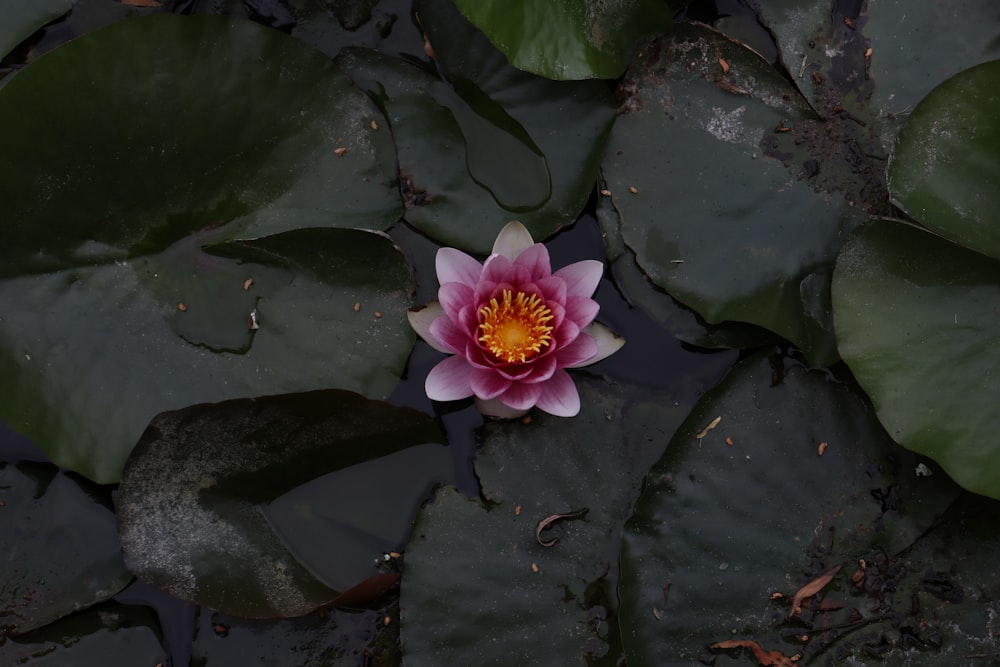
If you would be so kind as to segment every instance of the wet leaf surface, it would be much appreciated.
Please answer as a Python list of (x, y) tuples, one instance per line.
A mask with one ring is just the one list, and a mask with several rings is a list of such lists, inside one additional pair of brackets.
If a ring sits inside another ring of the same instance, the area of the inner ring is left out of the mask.
[(4, 607), (0, 612), (0, 647), (3, 634), (21, 634), (45, 625), (71, 613), (107, 599), (119, 592), (132, 578), (122, 559), (118, 542), (116, 522), (107, 494), (94, 485), (76, 480), (47, 464), (20, 464), (0, 463), (0, 571), (0, 598)]
[(566, 0), (531, 0), (514, 5), (500, 0), (458, 0), (456, 4), (465, 16), (489, 37), (490, 41), (518, 68), (553, 79), (616, 78), (623, 73), (634, 50), (642, 46), (642, 41), (670, 27), (670, 10), (665, 3), (642, 0), (616, 0), (609, 2)]
[(879, 418), (896, 441), (939, 462), (963, 487), (994, 497), (1000, 496), (1000, 449), (994, 437), (1000, 427), (1000, 416), (995, 409), (995, 397), (1000, 394), (1000, 378), (991, 371), (1000, 361), (1000, 261), (950, 243), (929, 232), (898, 222), (880, 219), (862, 227), (848, 241), (838, 260), (833, 289), (839, 350), (877, 408)]
[[(543, 664), (614, 664), (618, 651), (615, 591), (619, 530), (638, 492), (642, 473), (658, 454), (685, 410), (664, 397), (621, 386), (615, 389), (590, 381), (580, 381), (582, 413), (571, 421), (532, 413), (530, 422), (486, 423), (475, 467), (482, 485), (483, 500), (468, 499), (452, 489), (442, 489), (420, 514), (407, 549), (401, 590), (402, 644), (406, 664), (419, 665), (504, 663)], [(543, 538), (558, 541), (548, 548), (535, 539), (538, 523), (554, 514), (572, 514), (580, 518), (561, 520), (545, 529)], [(584, 517), (574, 511), (589, 508)]]
[(600, 155), (614, 116), (613, 100), (603, 82), (555, 82), (517, 70), (447, 2), (432, 0), (417, 3), (417, 9), (434, 50), (437, 65), (428, 65), (359, 49), (348, 50), (338, 61), (387, 113), (398, 151), (401, 186), (406, 206), (406, 220), (440, 243), (486, 255), (498, 230), (511, 219), (521, 220), (536, 239), (543, 239), (576, 219), (592, 189)]
[(865, 217), (851, 201), (864, 202), (858, 192), (867, 182), (841, 153), (847, 150), (847, 137), (827, 136), (825, 126), (780, 73), (754, 52), (703, 26), (679, 24), (670, 36), (651, 46), (627, 76), (619, 92), (624, 99), (602, 166), (621, 227), (621, 236), (650, 280), (712, 324), (730, 320), (751, 323), (773, 331), (801, 347), (813, 364), (825, 365), (837, 359), (830, 316), (828, 282), (833, 260), (847, 232)]
[(154, 614), (148, 608), (107, 603), (73, 615), (38, 630), (0, 642), (0, 663), (7, 665), (26, 665), (32, 667), (59, 667), (70, 665), (77, 667), (102, 667), (108, 665), (109, 658), (124, 665), (150, 665), (165, 664), (167, 656), (161, 643), (159, 626)]
[[(116, 482), (126, 455), (153, 414), (197, 402), (335, 385), (383, 398), (394, 386), (414, 339), (405, 318), (412, 281), (402, 257), (386, 238), (328, 227), (387, 227), (402, 210), (393, 180), (391, 137), (369, 128), (378, 111), (324, 56), (279, 33), (218, 17), (162, 16), (126, 21), (81, 38), (40, 58), (0, 91), (0, 151), (9, 158), (0, 168), (0, 198), (5, 202), (0, 289), (0, 416), (34, 439), (52, 460), (100, 482)], [(183, 135), (176, 131), (177, 118), (194, 118)], [(224, 260), (217, 245), (255, 238), (229, 247)], [(359, 301), (368, 309), (361, 316), (349, 309)], [(251, 290), (241, 289), (247, 277), (256, 280)], [(249, 321), (256, 310), (258, 330)]]
[[(633, 630), (622, 635), (628, 660), (640, 664), (692, 663), (715, 659), (708, 647), (719, 642), (749, 642), (803, 662), (831, 660), (835, 664), (876, 661), (882, 664), (956, 663), (972, 654), (997, 655), (997, 639), (987, 618), (994, 616), (1000, 583), (986, 553), (997, 546), (992, 526), (1000, 516), (997, 502), (963, 493), (937, 466), (891, 442), (850, 380), (844, 384), (828, 374), (792, 366), (781, 370), (775, 384), (775, 361), (759, 353), (740, 362), (720, 386), (706, 394), (678, 430), (660, 461), (652, 467), (635, 513), (626, 526), (622, 560), (622, 626)], [(693, 436), (716, 415), (723, 416), (718, 428), (732, 440), (706, 440), (700, 449)], [(801, 594), (801, 612), (794, 612), (795, 590)], [(818, 442), (829, 443), (820, 457)]]
[(180, 598), (245, 617), (298, 616), (336, 599), (340, 593), (379, 573), (372, 563), (384, 553), (400, 549), (408, 534), (412, 515), (435, 483), (451, 481), (451, 460), (431, 417), (342, 391), (328, 390), (202, 405), (160, 415), (153, 421), (129, 459), (118, 496), (122, 546), (129, 569), (145, 582)]

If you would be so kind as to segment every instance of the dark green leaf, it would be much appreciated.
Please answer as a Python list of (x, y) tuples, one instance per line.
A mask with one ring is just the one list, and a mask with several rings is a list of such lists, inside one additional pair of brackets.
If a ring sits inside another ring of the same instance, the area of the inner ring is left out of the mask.
[(1000, 60), (982, 64), (964, 71), (945, 81), (918, 104), (907, 120), (898, 138), (889, 171), (889, 187), (897, 205), (928, 228), (961, 245), (1000, 260), (1000, 232), (995, 220), (1000, 204), (1000, 125), (996, 112), (1000, 104)]
[[(999, 646), (989, 624), (999, 580), (990, 555), (998, 546), (993, 526), (1000, 517), (1000, 505), (982, 498), (964, 497), (938, 466), (892, 443), (851, 381), (840, 383), (825, 373), (778, 365), (757, 354), (738, 365), (721, 385), (704, 396), (671, 441), (663, 458), (651, 469), (634, 517), (626, 525), (621, 590), (623, 637), (629, 664), (689, 664), (714, 659), (707, 646), (725, 640), (756, 641), (765, 651), (778, 650), (788, 657), (798, 653), (803, 664), (957, 664), (977, 650), (992, 656)], [(795, 593), (835, 566), (842, 567), (827, 585), (792, 609)], [(717, 425), (698, 441), (696, 437), (712, 422)]]
[(107, 502), (98, 499), (99, 490), (84, 482), (78, 482), (47, 464), (0, 464), (0, 572), (0, 598), (4, 601), (0, 616), (0, 633), (20, 634), (47, 624), (70, 613), (107, 599), (121, 590), (132, 578), (121, 557), (114, 514)]
[(608, 2), (593, 0), (529, 0), (513, 3), (502, 0), (456, 0), (456, 5), (468, 19), (487, 35), (492, 43), (518, 68), (553, 79), (616, 78), (621, 75), (637, 47), (643, 46), (642, 39), (666, 31), (670, 24), (670, 14), (666, 2), (651, 0), (615, 0)]
[(74, 0), (10, 0), (0, 4), (0, 58), (4, 57), (20, 43), (44, 25), (68, 12), (74, 4)]
[[(209, 246), (210, 255), (198, 247), (211, 236), (183, 240), (159, 256), (128, 260), (108, 265), (0, 281), (0, 351), (0, 415), (16, 429), (30, 436), (53, 461), (103, 483), (118, 481), (124, 460), (153, 415), (166, 408), (274, 391), (300, 391), (337, 385), (375, 397), (386, 397), (397, 382), (415, 338), (404, 314), (411, 305), (412, 278), (401, 254), (382, 236), (354, 230), (308, 229), (257, 240)], [(254, 309), (259, 329), (250, 329), (250, 316)]]
[[(52, 460), (101, 482), (117, 482), (125, 456), (153, 414), (201, 401), (336, 386), (384, 398), (394, 386), (414, 340), (405, 318), (413, 283), (402, 257), (387, 239), (340, 227), (384, 228), (396, 220), (402, 208), (395, 184), (391, 136), (371, 128), (379, 112), (326, 57), (277, 32), (221, 18), (160, 15), (125, 21), (76, 40), (40, 58), (0, 91), (0, 154), (0, 195), (4, 240), (0, 252), (0, 416), (36, 441)], [(260, 330), (251, 329), (250, 316), (256, 311)]]
[(435, 0), (416, 4), (445, 81), (437, 70), (365, 50), (349, 49), (339, 61), (388, 113), (397, 147), (407, 220), (427, 235), (444, 244), (483, 254), (488, 253), (499, 229), (513, 218), (522, 221), (537, 240), (546, 237), (575, 220), (592, 190), (604, 142), (614, 118), (614, 104), (603, 82), (555, 82), (518, 71), (445, 0)]
[(369, 577), (380, 574), (373, 566), (374, 559), (403, 546), (415, 509), (434, 483), (451, 479), (451, 462), (440, 432), (430, 417), (343, 391), (329, 390), (202, 405), (160, 415), (152, 422), (128, 460), (120, 489), (119, 512), (122, 546), (128, 566), (140, 579), (177, 597), (244, 617), (295, 616), (305, 614)]
[[(487, 423), (475, 464), (485, 502), (467, 499), (451, 488), (442, 491), (420, 513), (407, 549), (400, 601), (403, 651), (407, 665), (557, 664), (613, 664), (618, 652), (615, 613), (616, 564), (620, 529), (639, 490), (640, 479), (686, 409), (637, 389), (620, 388), (617, 396), (605, 385), (580, 381), (582, 413), (570, 421), (533, 413), (531, 422)], [(586, 514), (557, 520), (540, 535), (541, 541), (558, 540), (552, 547), (543, 547), (536, 538), (538, 522), (552, 515), (578, 512), (586, 507)]]
[(837, 262), (833, 292), (838, 343), (842, 356), (872, 399), (881, 421), (896, 442), (935, 459), (963, 486), (979, 493), (1000, 498), (1000, 447), (995, 436), (1000, 430), (1000, 416), (994, 406), (1000, 393), (1000, 376), (991, 372), (1000, 362), (1000, 262), (965, 249), (909, 225), (883, 220), (860, 227), (846, 244)]
[(110, 664), (154, 666), (167, 663), (165, 651), (161, 644), (161, 632), (154, 614), (147, 608), (109, 603), (72, 616), (19, 637), (0, 642), (0, 664), (33, 667), (105, 667)]
[(845, 234), (862, 219), (861, 212), (848, 201), (862, 201), (867, 182), (841, 153), (843, 143), (831, 144), (826, 130), (783, 76), (755, 53), (704, 27), (678, 25), (670, 38), (658, 42), (623, 82), (622, 91), (628, 97), (611, 136), (603, 167), (621, 223), (621, 234), (649, 279), (713, 324), (729, 320), (750, 323), (769, 329), (800, 346), (814, 365), (826, 365), (837, 359), (828, 304), (828, 275)]

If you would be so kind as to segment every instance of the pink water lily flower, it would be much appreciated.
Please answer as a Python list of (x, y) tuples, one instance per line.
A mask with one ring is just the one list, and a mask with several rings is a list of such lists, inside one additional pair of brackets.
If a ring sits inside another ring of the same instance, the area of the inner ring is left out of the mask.
[(476, 396), (476, 405), (485, 415), (508, 418), (519, 416), (534, 406), (556, 416), (574, 416), (580, 411), (580, 398), (574, 383), (565, 369), (592, 364), (617, 351), (625, 341), (594, 320), (600, 306), (591, 298), (603, 274), (603, 263), (593, 260), (580, 261), (552, 273), (547, 247), (534, 241), (520, 222), (510, 222), (499, 233), (490, 256), (482, 263), (454, 248), (441, 248), (436, 255), (436, 271), (440, 285), (438, 301), (408, 313), (413, 329), (436, 350), (454, 355), (437, 364), (426, 378), (425, 391), (432, 400), (447, 401)]

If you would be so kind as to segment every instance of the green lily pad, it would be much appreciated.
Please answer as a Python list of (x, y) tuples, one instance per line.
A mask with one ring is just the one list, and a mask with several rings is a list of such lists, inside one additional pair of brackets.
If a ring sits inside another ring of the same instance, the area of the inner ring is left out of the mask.
[(29, 667), (102, 667), (109, 664), (109, 656), (113, 656), (114, 664), (129, 665), (149, 665), (166, 664), (166, 654), (161, 643), (161, 632), (154, 614), (148, 608), (108, 603), (66, 618), (45, 627), (0, 643), (0, 663), (7, 665), (23, 665)]
[[(872, 50), (869, 74), (876, 84), (872, 96), (872, 104), (886, 124), (896, 131), (921, 99), (942, 82), (961, 71), (985, 61), (1000, 58), (1000, 6), (989, 0), (953, 0), (945, 7), (932, 0), (882, 0), (866, 5), (867, 20), (865, 27)], [(890, 146), (896, 132), (887, 133), (886, 148)]]
[[(570, 421), (534, 413), (530, 422), (486, 423), (476, 459), (476, 471), (482, 486), (483, 500), (465, 498), (453, 489), (444, 489), (420, 512), (408, 545), (401, 588), (401, 640), (406, 665), (543, 664), (556, 655), (560, 664), (614, 664), (618, 653), (615, 589), (620, 528), (638, 492), (643, 474), (687, 409), (642, 390), (580, 381), (581, 413)], [(544, 517), (577, 512), (545, 529), (538, 539), (558, 541), (546, 549), (536, 538), (536, 526)]]
[(0, 59), (10, 53), (17, 45), (30, 36), (41, 27), (67, 13), (73, 6), (75, 0), (33, 0), (28, 2), (20, 1), (11, 1), (0, 4)]
[(1000, 181), (1000, 125), (997, 121), (997, 109), (1000, 104), (1000, 60), (975, 66), (952, 77), (937, 87), (915, 107), (900, 133), (889, 169), (889, 188), (897, 205), (928, 228), (961, 245), (1000, 260), (1000, 236), (995, 223), (1000, 197), (996, 184)]
[(885, 220), (862, 226), (849, 240), (838, 259), (833, 291), (838, 342), (842, 356), (872, 399), (882, 423), (896, 441), (939, 462), (954, 479), (970, 490), (1000, 498), (1000, 449), (994, 437), (1000, 426), (994, 398), (1000, 394), (1000, 378), (990, 372), (1000, 360), (1000, 265), (998, 261), (960, 247), (913, 226)]
[(666, 31), (671, 25), (670, 11), (666, 3), (647, 0), (615, 0), (611, 2), (568, 0), (532, 0), (514, 4), (500, 0), (456, 0), (456, 6), (517, 68), (553, 79), (616, 78), (622, 74), (642, 39)]
[(98, 490), (88, 483), (75, 481), (52, 466), (43, 464), (0, 464), (0, 561), (0, 598), (5, 602), (0, 614), (0, 634), (22, 634), (115, 595), (133, 579), (121, 557), (114, 514), (106, 500), (102, 501)]
[(511, 219), (521, 220), (536, 239), (542, 239), (575, 220), (591, 193), (605, 139), (614, 119), (614, 105), (606, 85), (598, 81), (555, 82), (516, 70), (448, 1), (433, 0), (415, 5), (444, 76), (427, 66), (360, 49), (348, 49), (338, 61), (386, 111), (397, 148), (407, 221), (440, 243), (487, 255), (498, 230)]
[[(384, 398), (396, 383), (414, 339), (405, 317), (413, 281), (402, 257), (387, 239), (338, 227), (387, 227), (402, 211), (394, 179), (391, 137), (370, 128), (379, 111), (329, 60), (295, 40), (250, 23), (232, 23), (221, 17), (160, 16), (124, 21), (74, 41), (40, 58), (0, 91), (0, 150), (7, 158), (0, 167), (3, 244), (0, 248), (0, 417), (35, 440), (52, 460), (102, 483), (118, 481), (123, 460), (153, 414), (201, 401), (336, 386)], [(283, 237), (216, 246), (287, 232)], [(254, 330), (249, 318), (256, 309), (260, 330)]]
[(736, 348), (747, 349), (780, 342), (779, 337), (763, 328), (740, 322), (725, 322), (713, 325), (705, 323), (694, 311), (678, 303), (675, 299), (651, 282), (638, 265), (634, 252), (626, 246), (621, 236), (620, 218), (609, 197), (602, 197), (597, 204), (597, 218), (604, 238), (607, 256), (611, 264), (611, 270), (619, 290), (628, 302), (643, 309), (659, 325), (683, 342), (707, 349)]
[[(753, 642), (764, 651), (779, 651), (787, 661), (797, 654), (803, 664), (956, 664), (971, 652), (994, 655), (999, 645), (990, 625), (1000, 580), (990, 555), (998, 546), (994, 527), (1000, 512), (997, 502), (964, 494), (935, 464), (892, 443), (852, 381), (837, 382), (828, 373), (776, 365), (760, 353), (741, 362), (721, 385), (705, 395), (680, 427), (660, 461), (651, 469), (633, 518), (626, 524), (621, 578), (623, 640), (629, 664), (694, 664), (744, 652), (743, 664), (760, 664), (747, 649), (717, 642)], [(818, 579), (810, 596), (795, 594)], [(766, 664), (793, 664), (779, 659)]]
[(452, 463), (441, 434), (430, 417), (337, 389), (201, 405), (159, 415), (154, 419), (128, 460), (120, 489), (118, 511), (125, 562), (139, 579), (174, 596), (243, 617), (299, 616), (333, 600), (359, 583), (380, 574), (373, 566), (374, 559), (403, 546), (414, 512), (433, 484), (451, 480)]
[(866, 176), (850, 166), (840, 126), (821, 123), (785, 78), (756, 53), (701, 25), (678, 25), (669, 37), (656, 43), (621, 85), (626, 99), (608, 145), (602, 169), (621, 222), (621, 234), (648, 278), (713, 324), (729, 320), (749, 323), (769, 329), (799, 346), (814, 365), (827, 365), (837, 359), (829, 306), (828, 281), (834, 258), (848, 231), (865, 218), (861, 209), (878, 205)]
[[(354, 230), (305, 229), (252, 241), (237, 241), (200, 248), (198, 238), (179, 242), (158, 256), (136, 258), (110, 264), (0, 281), (0, 300), (5, 314), (0, 323), (0, 414), (12, 427), (30, 436), (53, 461), (103, 483), (118, 481), (125, 459), (151, 418), (163, 409), (273, 391), (300, 391), (337, 385), (375, 397), (386, 397), (397, 382), (415, 338), (404, 314), (411, 305), (412, 277), (401, 255), (385, 237)], [(251, 312), (258, 328), (252, 331)]]

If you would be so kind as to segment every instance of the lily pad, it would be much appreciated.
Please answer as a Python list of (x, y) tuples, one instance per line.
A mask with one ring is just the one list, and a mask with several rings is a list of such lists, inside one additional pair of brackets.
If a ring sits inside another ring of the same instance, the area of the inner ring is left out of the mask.
[(115, 663), (125, 665), (154, 665), (167, 663), (165, 651), (161, 643), (161, 632), (154, 614), (148, 608), (108, 603), (69, 617), (45, 627), (0, 643), (0, 663), (7, 665), (24, 665), (28, 667), (103, 667), (109, 663), (109, 656), (114, 656)]
[[(299, 616), (337, 599), (340, 594), (378, 574), (373, 559), (402, 547), (409, 530), (411, 517), (434, 483), (450, 481), (452, 464), (440, 432), (430, 417), (337, 389), (201, 405), (160, 415), (152, 422), (127, 462), (119, 496), (121, 542), (128, 567), (139, 579), (174, 596), (243, 617)], [(382, 577), (369, 584), (388, 586), (396, 580)]]
[(455, 4), (468, 19), (488, 36), (491, 41), (517, 68), (553, 79), (616, 78), (622, 74), (642, 39), (667, 30), (672, 22), (667, 3), (650, 0), (615, 0), (608, 2), (593, 0), (531, 0), (514, 4), (500, 0), (457, 0)]
[(497, 231), (512, 218), (522, 221), (535, 238), (545, 238), (575, 220), (591, 193), (603, 145), (614, 118), (614, 105), (606, 85), (598, 81), (555, 82), (516, 70), (448, 1), (417, 2), (416, 7), (441, 70), (361, 49), (348, 49), (338, 61), (386, 111), (396, 143), (407, 221), (438, 242), (480, 254), (488, 254)]
[(605, 244), (608, 259), (619, 291), (630, 304), (642, 308), (658, 325), (683, 342), (707, 349), (732, 348), (750, 348), (779, 343), (780, 337), (765, 329), (741, 322), (727, 322), (711, 325), (706, 323), (693, 311), (677, 302), (674, 298), (652, 283), (638, 265), (634, 252), (626, 246), (621, 236), (620, 218), (609, 197), (602, 196), (597, 205), (597, 217)]
[(383, 237), (355, 230), (307, 229), (257, 240), (218, 244), (203, 252), (196, 239), (182, 241), (156, 257), (139, 257), (110, 264), (0, 281), (0, 300), (5, 314), (0, 322), (0, 415), (13, 427), (30, 436), (53, 461), (103, 483), (118, 481), (126, 457), (150, 419), (162, 409), (271, 391), (298, 391), (338, 385), (374, 397), (386, 397), (397, 382), (415, 338), (406, 320), (412, 279), (401, 254)]
[(34, 0), (29, 2), (5, 2), (0, 5), (0, 59), (7, 55), (20, 43), (46, 24), (69, 12), (75, 0)]
[(874, 191), (865, 195), (866, 177), (855, 172), (844, 155), (846, 140), (836, 132), (830, 133), (784, 77), (756, 53), (701, 25), (678, 25), (669, 37), (655, 43), (627, 76), (621, 90), (627, 96), (608, 145), (603, 167), (609, 190), (621, 220), (621, 234), (648, 278), (713, 324), (728, 320), (750, 323), (770, 330), (798, 345), (815, 365), (829, 364), (837, 359), (830, 314), (828, 284), (833, 261), (848, 231), (865, 217), (861, 209), (876, 205)]
[(1000, 581), (988, 554), (998, 548), (994, 525), (1000, 517), (1000, 504), (964, 494), (935, 464), (891, 442), (851, 379), (837, 381), (828, 373), (771, 363), (763, 353), (742, 361), (721, 385), (704, 396), (675, 434), (661, 460), (651, 469), (642, 495), (625, 529), (621, 588), (623, 639), (629, 664), (686, 664), (719, 659), (715, 654), (747, 653), (743, 664), (762, 664), (750, 655), (750, 641), (762, 652), (777, 652), (767, 664), (790, 665), (793, 660), (856, 664), (878, 660), (880, 664), (951, 664), (972, 651), (994, 655), (998, 645), (990, 624)]
[[(961, 71), (989, 60), (1000, 58), (1000, 6), (990, 0), (953, 0), (945, 7), (932, 0), (881, 0), (865, 5), (867, 18), (864, 29), (870, 40), (872, 51), (868, 73), (875, 83), (871, 102), (887, 127), (897, 130), (920, 100), (941, 83)], [(886, 147), (890, 146), (896, 135), (887, 132)]]
[(1000, 449), (994, 437), (1000, 426), (994, 398), (1000, 394), (1000, 378), (990, 372), (1000, 360), (1000, 261), (967, 250), (910, 225), (884, 220), (861, 226), (846, 244), (838, 260), (833, 291), (838, 341), (841, 353), (862, 386), (868, 392), (887, 431), (898, 442), (937, 461), (962, 485), (979, 493), (1000, 498)]
[(915, 107), (899, 135), (889, 169), (889, 187), (897, 206), (932, 230), (958, 244), (1000, 260), (1000, 236), (996, 224), (996, 213), (1000, 206), (1000, 193), (996, 186), (1000, 179), (1000, 125), (997, 121), (997, 109), (1000, 104), (1000, 59), (973, 67), (952, 77), (937, 87)]
[[(0, 417), (33, 438), (54, 461), (101, 482), (117, 482), (124, 457), (155, 413), (201, 401), (336, 385), (380, 398), (389, 395), (414, 340), (405, 318), (413, 283), (402, 257), (387, 239), (356, 231), (316, 228), (361, 226), (383, 228), (395, 221), (401, 209), (393, 175), (392, 139), (369, 126), (380, 113), (326, 57), (277, 32), (220, 18), (160, 15), (122, 22), (67, 44), (36, 61), (0, 92), (0, 151), (8, 158), (0, 168), (0, 201), (4, 201), (0, 271)], [(206, 253), (204, 247), (293, 230), (292, 235), (229, 246), (224, 260)], [(256, 309), (261, 329), (254, 330), (249, 315)], [(184, 134), (175, 128), (179, 118), (186, 118)]]
[[(192, 664), (213, 667), (221, 665), (232, 666), (256, 664), (289, 667), (357, 667), (361, 655), (372, 655), (384, 636), (398, 630), (398, 622), (385, 626), (382, 622), (386, 615), (379, 610), (349, 611), (329, 610), (295, 619), (246, 619), (208, 611), (203, 609), (199, 613), (192, 649)], [(381, 654), (379, 664), (399, 664), (399, 662), (381, 662)]]
[[(407, 665), (551, 664), (554, 655), (560, 664), (613, 664), (618, 654), (615, 588), (619, 530), (637, 494), (643, 473), (657, 456), (686, 409), (644, 391), (580, 381), (581, 413), (570, 421), (534, 413), (530, 422), (486, 423), (475, 467), (482, 486), (483, 499), (468, 499), (453, 489), (443, 489), (420, 513), (407, 548), (400, 598), (403, 654)], [(555, 514), (571, 514), (545, 528), (536, 540), (538, 522)], [(558, 540), (548, 548), (539, 541)]]
[(101, 501), (99, 489), (88, 483), (76, 481), (49, 464), (8, 464), (0, 463), (0, 560), (0, 599), (5, 600), (0, 616), (0, 634), (22, 634), (115, 595), (131, 581), (132, 576), (125, 567), (118, 544), (116, 521), (108, 499)]

